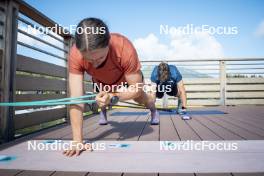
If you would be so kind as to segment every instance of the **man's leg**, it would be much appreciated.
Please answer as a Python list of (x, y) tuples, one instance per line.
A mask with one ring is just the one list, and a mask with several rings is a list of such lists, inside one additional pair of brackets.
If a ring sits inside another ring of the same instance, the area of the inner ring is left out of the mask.
[(178, 89), (177, 83), (172, 83), (171, 86), (171, 91), (167, 92), (166, 93), (170, 96), (177, 97), (178, 98), (178, 102), (177, 111), (178, 113), (181, 108), (182, 110), (182, 100), (181, 102), (179, 87)]
[(145, 92), (143, 91), (141, 95), (142, 96), (140, 96), (133, 100), (140, 104), (143, 104), (146, 108), (150, 109), (151, 115), (151, 124), (154, 125), (158, 125), (159, 123), (159, 113), (156, 108), (155, 106), (156, 96), (155, 92), (151, 91), (149, 92)]
[(100, 113), (99, 125), (107, 125), (108, 124), (107, 119), (107, 112), (106, 107), (102, 107)]
[(178, 100), (177, 103), (177, 113), (180, 114), (182, 109), (182, 102), (180, 94), (180, 92), (178, 92), (177, 96), (176, 96)]
[[(102, 107), (100, 113), (99, 125), (107, 125), (108, 124), (107, 119), (107, 112), (106, 107)], [(99, 89), (93, 81), (93, 87), (94, 93), (98, 93), (101, 91)]]
[(185, 92), (183, 92), (178, 89), (178, 94), (175, 96), (178, 97), (178, 102), (177, 113), (181, 116), (182, 120), (189, 120), (192, 118), (187, 114), (186, 103), (186, 96), (185, 94), (184, 96)]

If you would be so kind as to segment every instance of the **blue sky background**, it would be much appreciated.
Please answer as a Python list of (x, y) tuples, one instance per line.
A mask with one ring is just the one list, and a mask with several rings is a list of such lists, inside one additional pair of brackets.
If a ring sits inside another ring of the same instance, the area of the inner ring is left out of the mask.
[(155, 34), (162, 43), (169, 43), (168, 37), (159, 34), (159, 28), (160, 24), (167, 24), (173, 26), (183, 26), (187, 24), (193, 24), (197, 26), (206, 24), (212, 26), (238, 26), (238, 35), (213, 35), (223, 48), (224, 57), (264, 57), (264, 37), (256, 36), (255, 33), (261, 22), (264, 21), (264, 1), (260, 0), (183, 0), (133, 0), (98, 0), (94, 1), (84, 0), (77, 0), (73, 1), (69, 0), (47, 0), (43, 1), (37, 0), (27, 0), (25, 1), (43, 13), (56, 22), (64, 26), (68, 26), (72, 24), (76, 24), (82, 19), (86, 17), (97, 17), (103, 19), (109, 26), (111, 32), (118, 32), (123, 34), (133, 41), (136, 39), (145, 37), (151, 33)]

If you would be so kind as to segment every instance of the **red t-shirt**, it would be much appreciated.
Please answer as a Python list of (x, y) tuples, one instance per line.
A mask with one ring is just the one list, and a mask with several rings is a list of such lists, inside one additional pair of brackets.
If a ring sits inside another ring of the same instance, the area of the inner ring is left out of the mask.
[(117, 85), (121, 84), (121, 82), (125, 83), (126, 81), (124, 76), (127, 74), (134, 73), (140, 71), (141, 65), (136, 51), (132, 43), (125, 37), (119, 34), (111, 34), (109, 45), (109, 51), (105, 62), (106, 62), (103, 66), (98, 68), (94, 68), (91, 63), (84, 59), (80, 52), (76, 47), (76, 45), (73, 45), (70, 50), (69, 61), (69, 72), (76, 74), (84, 74), (85, 71), (92, 76), (94, 82), (98, 83), (102, 83), (108, 85)]

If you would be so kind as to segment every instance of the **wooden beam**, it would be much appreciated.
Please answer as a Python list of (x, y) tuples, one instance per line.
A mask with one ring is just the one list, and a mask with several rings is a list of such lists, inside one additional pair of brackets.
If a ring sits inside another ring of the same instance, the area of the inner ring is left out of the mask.
[(17, 55), (17, 66), (16, 70), (18, 71), (29, 72), (31, 73), (42, 74), (57, 77), (61, 77), (66, 78), (67, 76), (67, 71), (65, 67), (60, 66), (53, 64), (41, 61), (34, 58), (29, 57), (21, 55)]
[[(66, 98), (66, 94), (16, 94), (15, 98), (16, 100), (16, 102), (20, 102), (35, 101), (39, 101), (53, 99), (57, 99)], [(14, 108), (16, 109), (14, 110), (18, 110), (34, 108), (47, 107), (45, 106), (19, 106)]]
[(35, 125), (39, 125), (39, 124), (55, 120), (63, 118), (67, 117), (66, 116), (66, 108), (61, 108), (59, 109), (48, 110), (42, 111), (38, 111), (30, 113), (27, 113), (16, 115), (14, 119), (15, 123), (15, 129), (21, 129)]
[(227, 78), (227, 84), (264, 84), (264, 78)]
[[(4, 32), (3, 32), (5, 40), (4, 41), (2, 69), (3, 79), (2, 81), (3, 85), (3, 89), (1, 98), (1, 102), (11, 102), (14, 100), (15, 92), (15, 85), (16, 61), (17, 31), (18, 25), (17, 21), (18, 11), (18, 4), (12, 0), (5, 0), (1, 1), (1, 5), (6, 11), (5, 15)], [(1, 107), (1, 116), (0, 114), (1, 122), (1, 136), (5, 142), (12, 140), (14, 137), (14, 107)]]
[(17, 75), (16, 83), (17, 85), (17, 90), (26, 91), (49, 91), (47, 90), (54, 91), (66, 91), (66, 86), (67, 82), (63, 80), (51, 79), (39, 77), (35, 77), (26, 75)]

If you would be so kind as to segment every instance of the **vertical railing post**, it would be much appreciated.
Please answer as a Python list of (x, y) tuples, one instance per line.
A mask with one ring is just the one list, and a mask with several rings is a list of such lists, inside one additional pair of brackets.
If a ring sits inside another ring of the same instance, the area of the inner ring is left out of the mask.
[(219, 64), (219, 71), (220, 87), (220, 105), (226, 105), (226, 65), (225, 61), (221, 61), (220, 59)]
[[(70, 35), (66, 37), (64, 37), (64, 42), (65, 40), (66, 46), (64, 43), (64, 49), (68, 51), (68, 53), (65, 53), (65, 58), (67, 59), (67, 63), (66, 67), (67, 73), (66, 80), (67, 86), (66, 90), (67, 88), (66, 95), (68, 97), (70, 97), (69, 86), (69, 55), (70, 49), (72, 45), (74, 40), (73, 39)], [(66, 117), (66, 121), (69, 125), (70, 123), (70, 117), (69, 110), (70, 108), (69, 107), (71, 106), (67, 105), (66, 108), (67, 113)]]
[[(1, 98), (1, 102), (13, 102), (15, 98), (15, 78), (16, 72), (17, 40), (17, 30), (18, 26), (17, 19), (19, 10), (18, 5), (15, 1), (11, 0), (5, 0), (1, 2), (1, 6), (5, 12), (3, 24), (3, 34), (2, 39), (3, 37), (2, 47), (3, 51), (2, 56), (2, 77), (1, 84), (2, 91)], [(15, 107), (1, 107), (0, 121), (1, 129), (1, 136), (3, 141), (6, 142), (11, 141), (14, 137), (14, 117)]]

